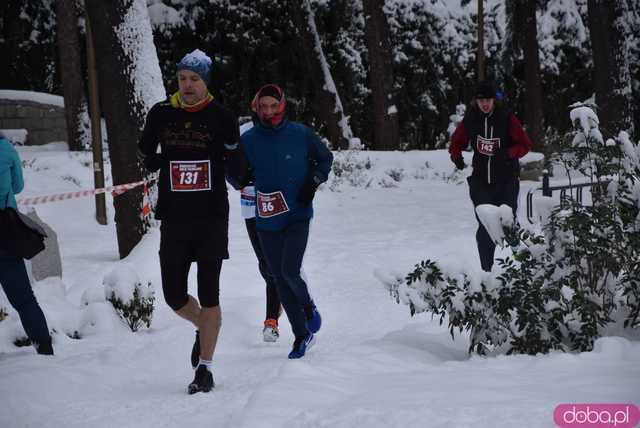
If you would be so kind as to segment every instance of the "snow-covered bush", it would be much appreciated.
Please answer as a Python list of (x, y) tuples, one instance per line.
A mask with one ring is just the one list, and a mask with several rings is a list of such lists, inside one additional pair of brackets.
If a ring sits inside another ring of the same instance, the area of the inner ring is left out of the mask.
[(103, 281), (105, 288), (105, 297), (113, 306), (115, 310), (128, 327), (134, 332), (138, 330), (143, 324), (150, 328), (153, 313), (155, 300), (153, 287), (150, 281), (143, 285), (135, 271), (127, 265), (120, 265), (107, 274)]
[(396, 182), (401, 182), (405, 176), (405, 172), (403, 168), (392, 168), (385, 171), (385, 173)]
[(3, 321), (8, 315), (8, 313), (5, 307), (0, 307), (0, 321)]
[(356, 155), (360, 151), (348, 150), (337, 152), (332, 163), (332, 175), (329, 188), (334, 191), (343, 184), (347, 183), (354, 187), (368, 187), (371, 180), (365, 172), (371, 169), (372, 165), (370, 158), (363, 159)]
[(591, 203), (582, 205), (568, 197), (554, 208), (538, 232), (526, 230), (513, 223), (508, 207), (478, 207), (478, 214), (493, 240), (500, 245), (505, 241), (512, 247), (513, 255), (498, 260), (498, 267), (482, 278), (475, 278), (465, 273), (455, 274), (445, 272), (435, 261), (427, 260), (420, 263), (403, 279), (385, 282), (395, 300), (409, 305), (411, 314), (428, 311), (440, 316), (441, 324), (447, 316), (451, 333), (456, 329), (470, 331), (470, 351), (481, 353), (501, 346), (509, 353), (535, 354), (556, 349), (566, 351), (589, 351), (598, 337), (614, 322), (623, 321), (624, 328), (640, 328), (640, 147), (632, 143), (625, 132), (605, 141), (598, 128), (598, 118), (590, 108), (578, 105), (570, 114), (576, 128), (561, 148), (558, 158), (569, 174), (583, 176), (591, 186)]

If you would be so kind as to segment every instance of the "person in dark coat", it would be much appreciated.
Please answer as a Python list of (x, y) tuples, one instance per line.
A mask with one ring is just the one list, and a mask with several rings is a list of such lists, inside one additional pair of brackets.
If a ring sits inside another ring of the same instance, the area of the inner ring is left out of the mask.
[[(219, 283), (222, 261), (228, 258), (228, 225), (229, 207), (225, 176), (233, 176), (244, 171), (242, 164), (244, 158), (239, 149), (239, 132), (237, 119), (230, 111), (214, 100), (207, 87), (210, 78), (211, 60), (205, 53), (197, 49), (183, 57), (177, 65), (179, 91), (167, 100), (154, 105), (149, 112), (139, 144), (139, 153), (147, 170), (159, 171), (158, 198), (155, 217), (161, 221), (160, 262), (163, 293), (167, 304), (180, 316), (196, 326), (196, 336), (191, 355), (191, 362), (196, 371), (194, 380), (188, 387), (188, 393), (207, 392), (214, 386), (211, 367), (221, 323), (221, 313), (219, 303)], [(198, 266), (198, 299), (188, 294), (187, 282), (190, 265), (195, 261)]]
[[(27, 336), (35, 347), (38, 354), (53, 355), (52, 341), (44, 314), (36, 299), (32, 289), (26, 269), (24, 259), (20, 258), (0, 249), (0, 283), (10, 303), (18, 313)], [(23, 190), (24, 184), (22, 170), (22, 165), (17, 152), (10, 142), (0, 135), (0, 210), (10, 208), (17, 210), (15, 195)], [(0, 244), (2, 239), (2, 231), (0, 231)]]
[[(473, 151), (472, 166), (473, 170), (471, 175), (467, 180), (469, 185), (470, 197), (475, 207), (482, 204), (490, 204), (498, 206), (505, 204), (511, 207), (515, 218), (516, 214), (519, 190), (519, 160), (531, 150), (532, 143), (516, 116), (496, 101), (496, 89), (493, 83), (487, 80), (479, 82), (475, 88), (474, 97), (470, 107), (452, 135), (449, 148), (451, 160), (461, 171), (466, 166), (461, 152), (470, 145)], [(495, 244), (476, 215), (479, 224), (476, 237), (482, 270), (491, 271), (494, 261)]]
[(296, 337), (289, 358), (302, 358), (315, 342), (315, 335), (321, 327), (321, 316), (310, 295), (307, 283), (301, 274), (301, 267), (308, 240), (310, 221), (313, 215), (313, 199), (318, 186), (327, 180), (333, 158), (332, 153), (313, 131), (305, 125), (287, 120), (285, 116), (286, 98), (281, 88), (274, 84), (267, 84), (259, 90), (250, 105), (255, 116), (254, 127), (241, 136), (241, 146), (248, 162), (249, 172), (247, 176), (253, 176), (256, 194), (256, 227), (261, 246), (270, 271), (275, 278), (279, 297)]

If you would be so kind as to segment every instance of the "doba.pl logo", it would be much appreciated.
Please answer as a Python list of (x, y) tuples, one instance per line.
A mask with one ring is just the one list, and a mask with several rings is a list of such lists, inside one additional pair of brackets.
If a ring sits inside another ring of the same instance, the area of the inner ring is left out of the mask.
[(557, 426), (564, 428), (572, 428), (576, 427), (583, 428), (607, 428), (611, 427), (622, 428), (635, 428), (640, 421), (640, 410), (635, 404), (559, 404), (554, 411), (554, 421)]

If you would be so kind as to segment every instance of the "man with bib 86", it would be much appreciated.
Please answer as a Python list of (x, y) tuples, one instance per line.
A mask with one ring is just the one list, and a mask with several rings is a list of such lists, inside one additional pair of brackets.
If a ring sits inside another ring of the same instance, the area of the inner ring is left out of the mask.
[(246, 175), (254, 178), (256, 193), (256, 226), (261, 246), (270, 271), (275, 279), (280, 301), (291, 324), (295, 339), (289, 358), (301, 358), (314, 343), (314, 334), (320, 329), (321, 323), (320, 313), (310, 295), (307, 283), (301, 275), (301, 268), (309, 234), (309, 224), (313, 214), (312, 201), (318, 186), (328, 178), (333, 158), (332, 153), (311, 129), (299, 123), (288, 121), (285, 117), (286, 100), (282, 89), (278, 85), (270, 84), (262, 87), (255, 96), (251, 105), (254, 116), (254, 127), (241, 136), (241, 145), (251, 171)]

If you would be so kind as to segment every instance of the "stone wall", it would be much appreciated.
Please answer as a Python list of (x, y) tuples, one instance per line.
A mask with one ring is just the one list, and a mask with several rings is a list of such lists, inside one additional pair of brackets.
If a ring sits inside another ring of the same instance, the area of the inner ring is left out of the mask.
[(40, 145), (56, 141), (67, 141), (66, 123), (64, 113), (64, 108), (56, 105), (44, 104), (35, 101), (8, 99), (2, 99), (0, 96), (0, 129), (26, 129), (28, 133), (25, 145)]

